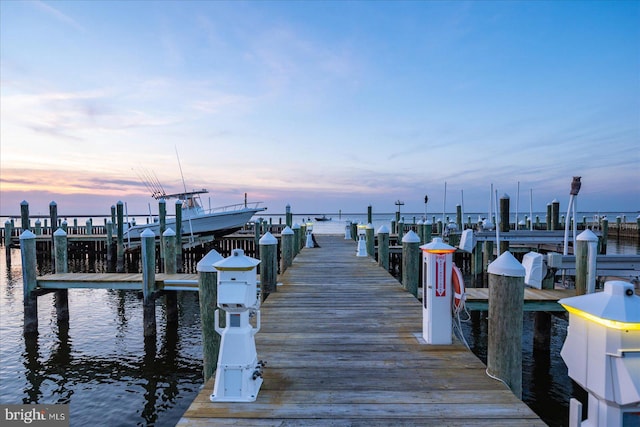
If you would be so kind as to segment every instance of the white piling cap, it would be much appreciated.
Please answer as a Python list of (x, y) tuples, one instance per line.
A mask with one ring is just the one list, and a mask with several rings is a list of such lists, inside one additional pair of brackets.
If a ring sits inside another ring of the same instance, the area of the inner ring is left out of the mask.
[(293, 235), (294, 233), (294, 231), (288, 226), (287, 226), (282, 230), (281, 235)]
[(296, 223), (295, 222), (292, 226), (292, 229), (299, 229), (301, 228), (300, 224)]
[(596, 242), (598, 241), (598, 237), (591, 230), (587, 229), (586, 229), (576, 237), (576, 240), (579, 241)]
[(197, 264), (197, 272), (215, 272), (217, 271), (214, 264), (224, 259), (220, 253), (215, 250), (210, 250)]
[(419, 243), (420, 239), (418, 235), (412, 230), (411, 230), (403, 236), (402, 241), (404, 243)]
[(627, 323), (640, 323), (640, 296), (635, 295), (634, 286), (630, 283), (622, 281), (609, 281), (605, 283), (604, 292), (593, 293), (584, 295), (561, 299), (558, 303), (598, 317), (598, 318)]
[(370, 223), (369, 222), (366, 226), (367, 229), (372, 229), (374, 228), (372, 224)]
[(58, 228), (54, 233), (54, 236), (65, 236), (68, 234), (62, 228)]
[(140, 236), (143, 238), (150, 237), (155, 237), (155, 233), (149, 228), (146, 228), (141, 234)]
[(526, 271), (524, 267), (508, 250), (500, 255), (497, 259), (490, 263), (487, 270), (491, 274), (512, 277), (525, 277)]
[(259, 240), (259, 244), (262, 245), (275, 245), (278, 243), (276, 238), (269, 232), (266, 232)]
[(25, 230), (20, 236), (20, 240), (31, 239), (35, 239), (36, 237), (36, 235), (32, 232), (29, 230)]
[(378, 229), (377, 233), (379, 234), (381, 233), (385, 234), (389, 234), (390, 232), (389, 228), (385, 225), (383, 225)]
[(163, 236), (167, 237), (171, 237), (176, 236), (176, 235), (175, 231), (171, 228), (167, 228), (163, 234)]
[(246, 256), (242, 249), (237, 248), (232, 251), (230, 256), (222, 260), (215, 263), (214, 266), (218, 271), (232, 270), (239, 271), (247, 271), (252, 269), (260, 263), (260, 260)]

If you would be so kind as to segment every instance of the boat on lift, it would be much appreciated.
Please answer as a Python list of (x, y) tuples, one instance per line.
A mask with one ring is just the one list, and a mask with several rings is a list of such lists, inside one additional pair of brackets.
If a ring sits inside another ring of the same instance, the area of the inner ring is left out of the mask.
[[(248, 203), (246, 192), (244, 203), (218, 207), (211, 209), (204, 209), (199, 196), (209, 192), (205, 189), (171, 194), (166, 194), (162, 191), (154, 191), (152, 195), (156, 200), (165, 199), (177, 199), (182, 201), (182, 208), (181, 235), (186, 236), (197, 237), (208, 236), (219, 237), (230, 234), (244, 227), (256, 213), (266, 210), (268, 208), (259, 206), (261, 202)], [(140, 239), (140, 235), (144, 230), (149, 229), (159, 236), (160, 232), (160, 224), (157, 218), (152, 222), (147, 224), (130, 225), (124, 233), (124, 239), (135, 240)], [(166, 218), (166, 229), (170, 228), (176, 231), (176, 216)]]

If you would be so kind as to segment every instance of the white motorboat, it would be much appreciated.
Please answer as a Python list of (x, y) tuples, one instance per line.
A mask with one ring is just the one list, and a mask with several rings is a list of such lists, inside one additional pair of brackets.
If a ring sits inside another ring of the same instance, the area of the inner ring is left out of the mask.
[[(246, 196), (243, 204), (229, 205), (211, 209), (204, 209), (198, 195), (209, 192), (205, 189), (188, 192), (169, 194), (154, 192), (153, 197), (157, 199), (170, 199), (174, 198), (182, 201), (182, 209), (181, 234), (185, 237), (189, 236), (193, 237), (210, 236), (218, 237), (230, 234), (242, 228), (258, 212), (266, 210), (268, 208), (257, 206), (262, 202), (247, 203)], [(129, 226), (124, 234), (125, 240), (140, 240), (140, 235), (144, 230), (151, 229), (158, 237), (160, 233), (160, 224), (157, 219), (151, 223), (134, 225)], [(170, 228), (176, 231), (176, 217), (166, 217), (166, 229)]]

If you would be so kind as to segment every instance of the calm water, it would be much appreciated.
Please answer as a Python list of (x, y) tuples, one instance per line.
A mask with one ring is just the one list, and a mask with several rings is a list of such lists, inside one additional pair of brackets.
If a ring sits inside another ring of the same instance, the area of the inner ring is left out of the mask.
[[(198, 393), (201, 385), (202, 355), (199, 310), (197, 293), (179, 292), (179, 321), (176, 327), (166, 327), (163, 301), (158, 301), (157, 312), (158, 335), (155, 340), (144, 342), (142, 328), (142, 303), (136, 291), (69, 290), (70, 321), (68, 328), (58, 328), (52, 294), (39, 297), (39, 336), (25, 338), (22, 333), (22, 279), (20, 251), (10, 250), (10, 263), (3, 253), (0, 257), (0, 403), (70, 403), (71, 425), (78, 426), (90, 425), (127, 426), (142, 425), (173, 426)], [(584, 393), (572, 384), (559, 353), (566, 334), (566, 320), (552, 316), (552, 342), (550, 351), (534, 350), (532, 334), (533, 314), (527, 313), (524, 320), (523, 351), (524, 401), (551, 425), (566, 426), (569, 396), (576, 395), (584, 401)], [(467, 340), (477, 356), (486, 362), (487, 312), (473, 312), (472, 320), (463, 326)], [(346, 219), (363, 221), (367, 216), (348, 216), (327, 215), (333, 217), (332, 221), (314, 224), (314, 232), (320, 234), (344, 233)], [(618, 244), (610, 239), (608, 253), (640, 253), (640, 247)], [(390, 215), (374, 217), (374, 227), (389, 223)], [(72, 269), (81, 270), (100, 266), (74, 265)], [(301, 223), (308, 217), (294, 216), (294, 221)], [(276, 224), (280, 218), (276, 216), (271, 218)]]

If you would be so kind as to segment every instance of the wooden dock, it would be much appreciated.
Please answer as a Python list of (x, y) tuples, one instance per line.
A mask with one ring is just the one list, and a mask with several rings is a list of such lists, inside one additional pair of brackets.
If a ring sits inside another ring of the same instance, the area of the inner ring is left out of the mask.
[(206, 384), (179, 422), (179, 426), (239, 425), (246, 426), (306, 425), (321, 426), (351, 426), (428, 425), (469, 426), (474, 425), (545, 426), (541, 419), (502, 383), (486, 376), (485, 365), (462, 344), (432, 346), (421, 343), (422, 327), (422, 310), (420, 302), (402, 288), (399, 282), (368, 257), (355, 257), (356, 243), (339, 236), (317, 235), (319, 248), (303, 249), (279, 280), (283, 283), (262, 305), (262, 329), (255, 335), (258, 358), (267, 361), (263, 384), (256, 401), (251, 403), (213, 403), (208, 399), (213, 389), (213, 378)]

